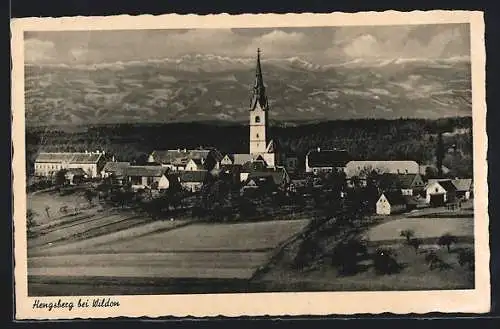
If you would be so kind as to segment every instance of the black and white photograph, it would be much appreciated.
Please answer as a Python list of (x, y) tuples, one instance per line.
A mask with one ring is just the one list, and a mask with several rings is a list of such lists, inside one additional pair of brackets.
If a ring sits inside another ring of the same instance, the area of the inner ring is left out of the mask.
[[(353, 16), (352, 24), (340, 24), (324, 17), (315, 23), (314, 16), (259, 24), (259, 19), (230, 17), (221, 25), (205, 23), (175, 24), (141, 25), (139, 17), (93, 28), (77, 18), (44, 26), (44, 18), (17, 30), (19, 83), (14, 111), (15, 140), (15, 220), (16, 268), (23, 287), (25, 315), (46, 318), (56, 313), (68, 317), (122, 307), (121, 298), (179, 297), (216, 296), (219, 304), (228, 296), (278, 296), (293, 303), (288, 293), (329, 293), (348, 294), (389, 292), (420, 293), (418, 298), (438, 298), (440, 292), (481, 293), (489, 300), (488, 235), (486, 176), (484, 77), (484, 49), (473, 49), (473, 45), (483, 46), (483, 36), (472, 33), (472, 17), (483, 34), (482, 16), (461, 13), (461, 20), (446, 11), (445, 20), (419, 19), (383, 19), (383, 12), (370, 25), (370, 16)], [(430, 301), (425, 307), (441, 307), (438, 301)], [(411, 304), (409, 294), (400, 301)]]

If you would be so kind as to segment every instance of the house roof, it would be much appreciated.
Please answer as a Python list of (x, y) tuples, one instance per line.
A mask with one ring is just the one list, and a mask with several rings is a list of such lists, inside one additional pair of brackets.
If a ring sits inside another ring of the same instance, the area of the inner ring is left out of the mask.
[(267, 167), (264, 161), (260, 160), (256, 161), (249, 161), (242, 165), (242, 172), (248, 172), (261, 171), (265, 171)]
[(454, 179), (452, 182), (456, 188), (457, 191), (470, 191), (471, 189), (472, 183), (472, 179)]
[(263, 172), (259, 171), (257, 172), (251, 172), (248, 177), (248, 180), (258, 180), (262, 178), (266, 179), (270, 178), (272, 179), (274, 184), (279, 185), (281, 185), (286, 182), (286, 174), (282, 171), (267, 171)]
[(428, 187), (435, 183), (440, 185), (441, 186), (448, 192), (456, 191), (457, 189), (453, 183), (450, 179), (442, 179), (438, 180), (432, 180), (434, 181), (429, 180), (427, 187)]
[(38, 154), (35, 162), (42, 163), (57, 163), (80, 164), (91, 164), (96, 163), (100, 160), (104, 153), (91, 153), (69, 152), (42, 152)]
[(250, 182), (254, 182), (256, 186), (260, 187), (267, 186), (276, 185), (275, 181), (274, 181), (272, 176), (258, 176), (252, 178), (248, 178), (246, 184), (247, 185), (251, 184), (250, 183)]
[(198, 171), (183, 171), (181, 172), (179, 177), (181, 182), (189, 182), (191, 183), (196, 182), (201, 183), (205, 181), (207, 175), (207, 171), (205, 170), (200, 170)]
[(124, 174), (125, 176), (144, 177), (160, 177), (164, 175), (168, 170), (169, 169), (164, 167), (158, 166), (129, 166), (123, 168)]
[(238, 165), (243, 165), (248, 162), (253, 160), (253, 156), (250, 154), (233, 154), (233, 164)]
[(211, 155), (216, 161), (220, 161), (224, 156), (217, 150), (213, 148), (201, 148), (199, 149), (187, 149), (165, 150), (154, 150), (150, 155), (155, 162), (162, 163), (185, 163), (191, 159), (205, 159)]
[(111, 172), (120, 175), (118, 174), (123, 174), (124, 170), (124, 168), (130, 166), (130, 163), (128, 162), (107, 162), (104, 167), (103, 170), (103, 171), (107, 172)]
[(345, 167), (347, 163), (351, 160), (349, 155), (347, 151), (343, 150), (312, 150), (307, 153), (308, 167)]
[(385, 197), (391, 205), (402, 205), (406, 204), (406, 200), (404, 196), (402, 195), (400, 191), (395, 191), (391, 192), (385, 192), (381, 195), (384, 195)]
[(388, 180), (387, 182), (397, 186), (403, 189), (408, 189), (413, 188), (413, 185), (412, 185), (414, 181), (417, 176), (417, 174), (401, 174), (383, 173), (383, 178)]

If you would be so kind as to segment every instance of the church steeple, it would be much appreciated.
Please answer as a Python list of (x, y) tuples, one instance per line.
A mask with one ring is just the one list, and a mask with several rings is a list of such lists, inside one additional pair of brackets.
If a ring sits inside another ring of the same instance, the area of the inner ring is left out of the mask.
[(257, 59), (255, 77), (255, 81), (253, 89), (253, 93), (250, 107), (250, 111), (256, 110), (255, 109), (258, 103), (260, 108), (265, 111), (268, 109), (268, 103), (264, 85), (261, 67), (260, 58), (260, 48), (257, 51)]

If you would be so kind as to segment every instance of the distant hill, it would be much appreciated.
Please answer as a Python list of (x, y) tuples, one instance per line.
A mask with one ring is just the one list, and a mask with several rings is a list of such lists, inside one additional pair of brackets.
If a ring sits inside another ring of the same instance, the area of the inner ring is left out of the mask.
[[(236, 59), (210, 55), (192, 55), (176, 59), (162, 59), (143, 62), (113, 63), (69, 66), (65, 65), (26, 66), (26, 120), (29, 125), (58, 124), (73, 125), (107, 123), (197, 122), (206, 121), (245, 122), (254, 75), (254, 59)], [(367, 61), (359, 60), (333, 65), (316, 65), (296, 57), (263, 61), (263, 72), (271, 107), (270, 118), (275, 121), (295, 122), (371, 118), (435, 118), (471, 115), (470, 61), (462, 58), (435, 61), (412, 59), (403, 59), (388, 61)]]

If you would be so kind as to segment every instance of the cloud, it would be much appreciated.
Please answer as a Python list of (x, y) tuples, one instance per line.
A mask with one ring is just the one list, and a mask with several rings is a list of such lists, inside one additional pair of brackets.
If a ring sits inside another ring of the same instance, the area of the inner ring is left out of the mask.
[(36, 63), (48, 60), (56, 56), (55, 46), (53, 42), (35, 39), (27, 39), (24, 44), (25, 46), (25, 61), (29, 63)]
[(300, 57), (305, 60), (320, 64), (328, 64), (355, 58), (383, 58), (392, 59), (414, 57), (450, 57), (467, 55), (470, 47), (468, 36), (469, 30), (467, 25), (440, 25), (372, 26), (319, 28), (234, 29), (148, 30), (106, 31), (31, 32), (26, 40), (26, 58), (27, 62), (90, 63), (141, 61), (156, 58), (176, 58), (186, 54), (202, 54), (207, 53), (229, 57), (242, 57), (255, 56), (256, 49), (261, 47), (264, 58)]

